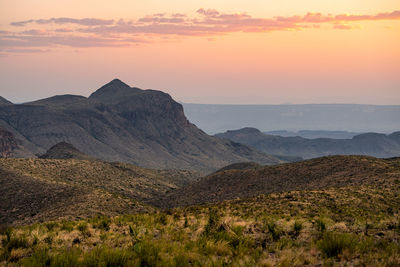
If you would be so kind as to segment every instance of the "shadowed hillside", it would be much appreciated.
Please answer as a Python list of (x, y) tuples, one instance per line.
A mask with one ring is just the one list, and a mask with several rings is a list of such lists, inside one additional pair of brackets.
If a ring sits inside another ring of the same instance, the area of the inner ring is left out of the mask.
[(9, 158), (0, 160), (0, 204), (0, 223), (25, 223), (43, 220), (92, 216), (99, 214), (114, 215), (147, 210), (144, 205), (137, 202), (145, 203), (149, 201), (155, 202), (168, 191), (184, 185), (197, 178), (199, 174), (188, 171), (170, 170), (150, 170), (123, 163), (110, 163), (98, 161), (92, 161), (71, 159), (67, 160), (47, 159), (18, 159)]
[(93, 159), (80, 151), (70, 144), (65, 142), (60, 142), (55, 145), (49, 149), (46, 153), (40, 156), (40, 158), (47, 159), (73, 159), (88, 160)]
[(382, 182), (388, 179), (395, 179), (400, 177), (400, 163), (399, 159), (388, 160), (362, 156), (330, 156), (294, 163), (290, 163), (273, 166), (267, 166), (260, 168), (246, 169), (242, 170), (234, 169), (223, 170), (209, 175), (192, 184), (172, 192), (167, 198), (168, 200), (161, 203), (167, 203), (168, 207), (192, 205), (213, 202), (217, 202), (230, 199), (245, 198), (275, 192), (281, 192), (293, 190), (305, 190), (347, 186), (350, 185), (364, 185), (378, 183)]
[(92, 157), (108, 161), (128, 162), (133, 164), (157, 169), (172, 168), (208, 171), (213, 171), (231, 163), (247, 161), (253, 161), (263, 164), (275, 164), (283, 161), (240, 144), (209, 136), (188, 121), (183, 111), (182, 105), (176, 102), (166, 93), (153, 90), (143, 90), (131, 87), (119, 80), (115, 79), (94, 92), (89, 98), (71, 95), (56, 96), (28, 103), (17, 105), (0, 105), (0, 124), (20, 140), (21, 145), (27, 149), (33, 154), (43, 154), (51, 147), (60, 142), (66, 142), (71, 144), (79, 150)]

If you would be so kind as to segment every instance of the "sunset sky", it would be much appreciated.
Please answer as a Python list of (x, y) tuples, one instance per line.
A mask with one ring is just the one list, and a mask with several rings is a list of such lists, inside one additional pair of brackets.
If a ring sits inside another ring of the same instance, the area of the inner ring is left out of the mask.
[(178, 101), (197, 103), (241, 104), (324, 103), (400, 104), (400, 0), (287, 0), (207, 1), (116, 0), (112, 1), (98, 0), (81, 1), (69, 0), (0, 0), (0, 95), (14, 102), (22, 102), (67, 93), (87, 96), (102, 85), (115, 78), (119, 78), (130, 85), (145, 89), (150, 88), (165, 91)]

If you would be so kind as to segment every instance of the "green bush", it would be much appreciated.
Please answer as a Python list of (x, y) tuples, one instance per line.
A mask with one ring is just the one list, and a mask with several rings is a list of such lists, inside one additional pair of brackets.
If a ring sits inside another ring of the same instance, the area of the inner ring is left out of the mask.
[(47, 247), (43, 247), (38, 249), (32, 254), (32, 256), (28, 258), (23, 260), (22, 263), (23, 266), (42, 267), (43, 266), (50, 266), (51, 260), (51, 259), (48, 253), (48, 249)]
[(268, 230), (271, 235), (273, 240), (276, 241), (280, 239), (282, 233), (281, 232), (278, 228), (275, 223), (268, 223), (267, 226)]
[(80, 262), (79, 261), (80, 251), (76, 249), (72, 249), (70, 250), (66, 250), (60, 253), (53, 256), (50, 260), (50, 266), (64, 267), (68, 267), (81, 266)]
[(302, 223), (298, 221), (295, 221), (293, 228), (294, 235), (297, 237), (300, 233), (303, 227)]
[(135, 252), (136, 256), (139, 260), (140, 266), (156, 266), (160, 260), (159, 255), (159, 249), (153, 242), (149, 241), (138, 241), (133, 248), (134, 253)]
[(48, 231), (52, 231), (54, 228), (58, 226), (58, 223), (54, 222), (49, 222), (45, 224), (45, 225), (48, 230)]
[(5, 246), (5, 248), (9, 251), (11, 251), (12, 249), (23, 248), (27, 248), (29, 245), (26, 236), (23, 235), (19, 236), (11, 235), (8, 240), (8, 241)]
[(69, 232), (73, 231), (74, 227), (74, 223), (67, 221), (63, 221), (61, 226), (61, 230), (63, 230)]
[(119, 249), (113, 249), (105, 247), (100, 247), (102, 248), (97, 248), (88, 253), (85, 254), (83, 258), (82, 265), (87, 267), (106, 266), (128, 266), (130, 256), (127, 250)]
[(349, 234), (344, 233), (326, 232), (323, 236), (322, 240), (319, 241), (317, 245), (321, 251), (324, 256), (329, 258), (332, 257), (336, 257), (341, 254), (344, 250), (352, 251), (355, 249), (356, 245), (356, 240), (354, 236)]
[(207, 235), (211, 234), (212, 231), (215, 231), (218, 225), (220, 220), (220, 216), (219, 215), (215, 209), (211, 209), (209, 212), (209, 216), (208, 221), (205, 227), (204, 234)]
[(88, 224), (85, 222), (80, 222), (82, 223), (78, 224), (77, 229), (81, 232), (83, 236), (89, 236), (90, 234), (88, 227)]

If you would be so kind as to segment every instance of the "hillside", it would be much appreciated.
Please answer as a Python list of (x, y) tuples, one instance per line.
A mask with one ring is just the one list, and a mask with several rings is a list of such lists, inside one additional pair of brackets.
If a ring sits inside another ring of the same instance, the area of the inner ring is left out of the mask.
[(16, 149), (18, 147), (17, 142), (13, 134), (10, 132), (0, 127), (0, 157), (8, 157), (12, 156), (12, 151)]
[(199, 174), (187, 171), (171, 170), (150, 170), (124, 163), (109, 163), (105, 162), (70, 159), (66, 160), (48, 159), (19, 159), (8, 158), (0, 160), (0, 223), (24, 223), (55, 219), (93, 216), (98, 214), (113, 215), (143, 211), (153, 209), (143, 204), (150, 201), (155, 202), (168, 191), (182, 186), (196, 179)]
[(188, 121), (180, 104), (176, 102), (167, 94), (160, 91), (133, 88), (116, 79), (97, 90), (88, 98), (82, 96), (68, 95), (56, 96), (28, 103), (17, 105), (0, 105), (0, 124), (19, 138), (21, 145), (27, 149), (33, 154), (42, 154), (54, 145), (60, 142), (66, 142), (71, 144), (79, 150), (92, 157), (107, 161), (126, 162), (146, 167), (161, 169), (170, 168), (196, 170), (207, 172), (213, 171), (231, 163), (249, 161), (253, 161), (263, 164), (275, 164), (283, 161), (236, 143), (209, 136)]
[(69, 159), (88, 160), (93, 159), (80, 151), (70, 144), (65, 142), (60, 142), (51, 147), (46, 153), (40, 156), (40, 158), (47, 159)]
[(26, 266), (223, 266), (400, 266), (400, 224), (398, 212), (400, 204), (400, 180), (384, 180), (380, 185), (366, 186), (348, 186), (337, 188), (285, 192), (262, 195), (252, 198), (227, 201), (217, 204), (179, 208), (163, 212), (140, 213), (113, 217), (102, 216), (85, 219), (49, 221), (43, 223), (5, 229), (0, 232), (0, 264)]
[(350, 139), (336, 139), (324, 138), (308, 139), (297, 136), (295, 137), (285, 137), (265, 134), (254, 128), (245, 128), (237, 130), (232, 130), (215, 136), (244, 144), (269, 154), (280, 156), (294, 156), (301, 157), (305, 159), (313, 158), (330, 155), (366, 155), (383, 158), (400, 156), (400, 140), (398, 137), (400, 132), (395, 132), (389, 135), (374, 133), (367, 133), (356, 135)]
[(398, 179), (400, 176), (400, 158), (388, 160), (362, 156), (330, 156), (299, 162), (282, 164), (275, 166), (266, 166), (261, 168), (257, 167), (252, 169), (233, 169), (223, 170), (209, 175), (193, 183), (172, 192), (168, 195), (166, 200), (162, 202), (167, 207), (184, 206), (215, 202), (239, 198), (246, 198), (268, 193), (289, 191), (294, 190), (310, 190), (336, 187), (342, 187), (352, 185), (366, 185), (379, 183), (388, 180)]

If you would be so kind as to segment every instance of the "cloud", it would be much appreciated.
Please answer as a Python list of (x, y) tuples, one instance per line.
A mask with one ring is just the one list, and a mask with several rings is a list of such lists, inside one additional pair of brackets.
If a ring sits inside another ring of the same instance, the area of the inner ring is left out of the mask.
[(48, 52), (52, 51), (50, 49), (46, 49), (30, 48), (11, 48), (9, 49), (5, 49), (4, 52), (11, 53), (41, 53)]
[(345, 24), (334, 24), (333, 27), (335, 29), (348, 30), (353, 29), (356, 27), (351, 25)]
[(84, 18), (80, 19), (68, 18), (64, 17), (62, 18), (58, 18), (42, 19), (32, 20), (34, 19), (24, 21), (12, 22), (11, 21), (10, 25), (20, 27), (25, 26), (28, 24), (34, 23), (39, 24), (74, 24), (86, 26), (110, 25), (114, 24), (114, 20), (101, 19), (91, 18)]
[(219, 15), (219, 12), (217, 10), (213, 9), (207, 9), (207, 10), (203, 8), (201, 8), (196, 11), (196, 12), (205, 16), (210, 17), (214, 17)]
[[(358, 14), (341, 14), (335, 15), (311, 12), (301, 16), (278, 16), (271, 18), (254, 17), (245, 13), (222, 13), (214, 9), (199, 8), (194, 16), (178, 13), (169, 14), (165, 13), (159, 13), (136, 19), (115, 19), (87, 18), (67, 18), (33, 19), (22, 21), (12, 22), (11, 25), (24, 29), (19, 31), (0, 31), (0, 47), (11, 49), (61, 46), (78, 47), (120, 47), (152, 42), (166, 40), (180, 36), (203, 36), (212, 40), (215, 36), (238, 32), (258, 32), (262, 33), (276, 31), (300, 30), (311, 28), (317, 29), (326, 24), (331, 25), (333, 29), (349, 30), (360, 27), (351, 24), (360, 21), (400, 20), (400, 10), (372, 15)], [(32, 29), (27, 27), (32, 25), (40, 26), (40, 29)], [(55, 28), (54, 25), (68, 25), (64, 27)]]
[(145, 39), (137, 38), (120, 38), (122, 37), (111, 38), (91, 36), (58, 35), (13, 35), (11, 36), (0, 36), (0, 47), (5, 48), (36, 47), (42, 47), (65, 46), (80, 48), (89, 47), (120, 47), (129, 46), (135, 43), (148, 43), (149, 41)]

